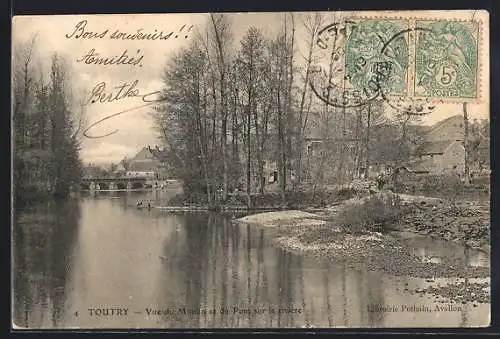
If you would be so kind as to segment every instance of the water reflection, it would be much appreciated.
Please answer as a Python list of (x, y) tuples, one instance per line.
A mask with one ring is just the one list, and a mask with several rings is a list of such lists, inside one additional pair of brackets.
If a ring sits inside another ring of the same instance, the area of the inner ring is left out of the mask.
[(456, 242), (450, 242), (421, 235), (409, 233), (401, 233), (393, 235), (401, 237), (408, 248), (424, 262), (439, 263), (446, 263), (460, 265), (467, 264), (465, 265), (484, 267), (489, 267), (490, 261), (490, 253), (484, 250), (474, 249)]
[[(397, 278), (364, 270), (356, 270), (287, 253), (272, 246), (270, 232), (256, 227), (231, 224), (228, 217), (210, 213), (174, 213), (155, 210), (147, 211), (134, 208), (136, 200), (157, 198), (128, 192), (83, 198), (80, 203), (69, 202), (61, 206), (45, 206), (25, 214), (17, 224), (15, 235), (15, 296), (14, 319), (17, 325), (32, 328), (132, 328), (299, 327), (311, 325), (318, 327), (454, 326), (484, 325), (488, 323), (489, 305), (481, 305), (475, 308), (463, 307), (462, 311), (434, 314), (369, 312), (368, 305), (436, 304), (434, 299), (413, 295), (404, 290), (407, 284), (420, 286), (426, 282), (405, 277)], [(88, 311), (95, 308), (128, 308), (127, 316), (91, 316)], [(170, 314), (151, 314), (155, 310)]]
[(71, 274), (73, 252), (77, 246), (77, 235), (80, 216), (80, 210), (78, 201), (73, 201), (40, 204), (28, 210), (21, 215), (16, 215), (16, 223), (13, 229), (13, 299), (15, 307), (13, 309), (13, 322), (18, 326), (40, 328), (65, 326), (60, 323), (69, 286), (68, 279)]

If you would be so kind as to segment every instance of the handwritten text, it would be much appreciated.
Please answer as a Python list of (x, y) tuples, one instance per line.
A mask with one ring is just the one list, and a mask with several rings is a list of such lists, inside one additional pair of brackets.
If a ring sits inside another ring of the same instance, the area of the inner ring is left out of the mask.
[(118, 29), (114, 30), (109, 36), (110, 29), (106, 29), (102, 31), (95, 32), (87, 29), (88, 20), (82, 20), (76, 24), (71, 33), (65, 34), (65, 38), (82, 39), (103, 39), (107, 37), (110, 39), (121, 40), (167, 40), (171, 38), (176, 39), (182, 37), (186, 39), (189, 37), (189, 33), (193, 27), (192, 25), (186, 29), (186, 25), (182, 25), (179, 30), (165, 32), (162, 30), (155, 29), (149, 32), (142, 28), (140, 28), (132, 32), (122, 31)]
[(130, 56), (126, 48), (120, 55), (104, 57), (93, 48), (87, 52), (87, 53), (76, 60), (77, 63), (81, 63), (89, 65), (91, 64), (98, 65), (130, 65), (142, 67), (142, 61), (144, 57), (140, 49), (137, 50), (135, 56)]
[(102, 103), (104, 104), (128, 98), (133, 98), (137, 97), (142, 99), (143, 104), (136, 106), (108, 115), (101, 119), (89, 125), (82, 134), (88, 138), (102, 138), (117, 133), (117, 129), (101, 135), (89, 135), (88, 133), (91, 129), (105, 121), (123, 114), (134, 111), (165, 100), (161, 95), (161, 91), (157, 91), (149, 92), (145, 94), (141, 93), (137, 87), (139, 80), (135, 80), (130, 83), (124, 83), (117, 86), (112, 86), (109, 91), (105, 82), (100, 82), (92, 89), (90, 97), (87, 102), (89, 104)]

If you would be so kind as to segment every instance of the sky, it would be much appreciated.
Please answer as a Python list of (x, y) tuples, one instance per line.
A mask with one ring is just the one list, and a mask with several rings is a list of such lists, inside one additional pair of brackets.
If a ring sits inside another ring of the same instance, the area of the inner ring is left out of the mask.
[[(35, 52), (42, 67), (47, 67), (51, 53), (56, 52), (65, 57), (69, 65), (74, 98), (89, 98), (92, 91), (97, 85), (105, 82), (105, 93), (117, 93), (116, 87), (137, 81), (136, 89), (144, 95), (161, 89), (162, 85), (161, 75), (166, 63), (173, 54), (188, 43), (205, 25), (209, 17), (206, 13), (183, 14), (86, 15), (40, 16), (18, 16), (13, 19), (13, 42), (15, 46), (36, 36)], [(119, 130), (115, 134), (102, 138), (92, 139), (83, 137), (81, 155), (84, 163), (105, 164), (119, 161), (126, 156), (133, 157), (143, 146), (155, 146), (158, 142), (150, 114), (151, 108), (146, 107), (131, 111), (106, 121), (92, 129), (89, 134), (105, 134), (113, 130)], [(255, 26), (261, 29), (265, 36), (274, 36), (283, 18), (283, 13), (230, 13), (233, 26), (235, 48), (249, 26)], [(488, 26), (481, 32), (480, 61), (481, 95), (483, 99), (478, 103), (469, 104), (469, 115), (473, 118), (489, 118), (489, 63)], [(97, 102), (86, 106), (86, 118), (88, 125), (105, 117), (143, 104), (141, 98), (126, 98), (105, 103)], [(85, 57), (92, 50), (104, 57), (120, 56), (126, 49), (129, 57), (143, 58), (137, 64), (121, 65), (98, 65), (85, 63)], [(435, 111), (423, 120), (425, 124), (431, 124), (455, 114), (460, 114), (462, 109), (461, 103), (447, 104), (438, 104)], [(110, 38), (116, 30), (133, 34), (140, 30), (143, 34), (163, 32), (163, 37), (173, 32), (166, 40), (123, 40)], [(437, 17), (468, 19), (477, 14), (470, 11), (448, 11), (419, 13), (430, 18)], [(305, 55), (306, 34), (300, 21), (306, 13), (299, 13), (296, 33), (298, 50)], [(342, 14), (331, 12), (324, 14), (326, 22), (337, 20)], [(381, 13), (357, 12), (357, 15), (379, 15)], [(411, 16), (416, 13), (399, 12), (400, 16)], [(344, 16), (354, 14), (343, 12)], [(87, 32), (86, 38), (80, 35)]]

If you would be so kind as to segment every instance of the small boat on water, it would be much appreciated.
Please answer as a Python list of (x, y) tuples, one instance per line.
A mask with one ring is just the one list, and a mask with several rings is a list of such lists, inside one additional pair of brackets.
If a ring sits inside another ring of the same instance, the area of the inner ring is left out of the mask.
[(136, 204), (136, 208), (139, 209), (147, 209), (149, 210), (154, 206), (150, 203), (152, 202), (146, 202), (146, 203), (142, 201), (138, 201)]

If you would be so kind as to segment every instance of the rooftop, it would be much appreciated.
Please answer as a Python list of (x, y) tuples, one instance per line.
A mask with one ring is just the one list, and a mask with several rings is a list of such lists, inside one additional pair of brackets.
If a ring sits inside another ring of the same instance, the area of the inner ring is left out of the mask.
[(461, 115), (458, 114), (442, 120), (436, 123), (429, 128), (428, 133), (430, 133), (453, 121), (455, 120), (459, 123), (463, 123), (463, 119), (464, 119), (462, 115)]
[(155, 171), (159, 165), (155, 162), (149, 161), (135, 161), (130, 164), (129, 171), (140, 172), (146, 172)]
[[(309, 112), (305, 133), (305, 137), (309, 139), (314, 139), (318, 140), (325, 139), (325, 137), (331, 137), (331, 126), (330, 126), (324, 122), (328, 120), (319, 113), (315, 112)], [(380, 121), (371, 121), (371, 129), (373, 132), (380, 131), (384, 131), (387, 129), (394, 130), (395, 132), (396, 125), (387, 123), (385, 119), (381, 119)], [(424, 125), (411, 124), (407, 126), (407, 132), (417, 134), (423, 135), (428, 132), (435, 127)]]
[(440, 154), (444, 153), (447, 148), (453, 143), (457, 140), (440, 140), (438, 141), (428, 141), (423, 143), (415, 152), (418, 155), (423, 155)]

